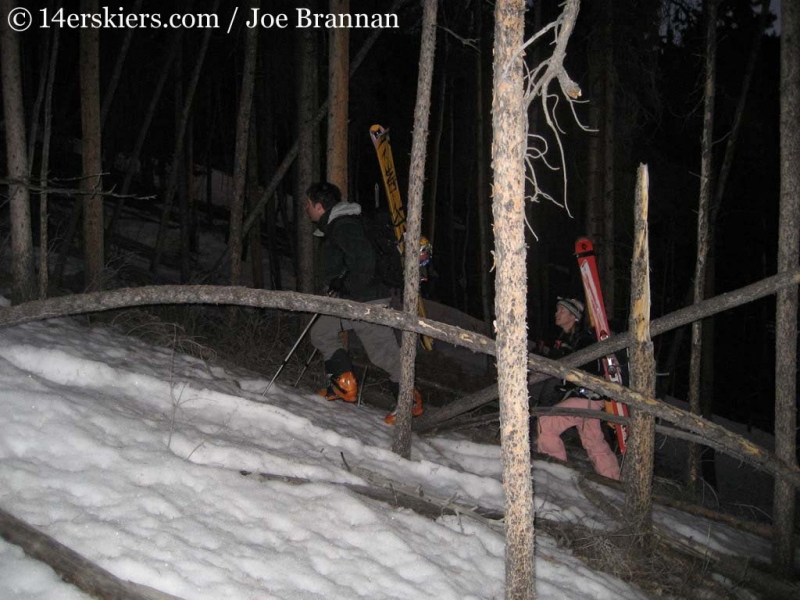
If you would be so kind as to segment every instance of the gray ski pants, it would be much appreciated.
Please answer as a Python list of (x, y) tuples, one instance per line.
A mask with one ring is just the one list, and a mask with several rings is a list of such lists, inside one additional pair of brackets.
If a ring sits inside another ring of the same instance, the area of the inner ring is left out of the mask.
[[(400, 377), (400, 356), (399, 347), (393, 329), (387, 327), (369, 323), (344, 319), (325, 315), (321, 315), (309, 332), (311, 342), (322, 355), (325, 360), (329, 360), (338, 349), (345, 349), (339, 335), (341, 331), (354, 331), (358, 336), (365, 349), (369, 359), (373, 364), (388, 373), (391, 381), (398, 382)], [(389, 305), (389, 299), (372, 301), (368, 303), (385, 307)]]

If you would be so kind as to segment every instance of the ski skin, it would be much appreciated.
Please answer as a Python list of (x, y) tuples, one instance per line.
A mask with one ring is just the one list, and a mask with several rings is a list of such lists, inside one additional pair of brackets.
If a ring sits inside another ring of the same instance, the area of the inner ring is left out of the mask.
[[(610, 337), (610, 331), (597, 269), (595, 252), (592, 241), (587, 238), (581, 238), (576, 241), (575, 252), (584, 288), (589, 316), (596, 333), (598, 341), (602, 341)], [(605, 378), (609, 381), (623, 385), (620, 367), (615, 355), (611, 354), (601, 359)], [(627, 405), (612, 399), (605, 401), (605, 410), (611, 414), (627, 417), (629, 416)], [(624, 454), (627, 446), (628, 428), (622, 424), (613, 424), (615, 430), (620, 452)]]
[[(406, 229), (406, 217), (402, 202), (389, 139), (389, 130), (377, 124), (370, 127), (370, 137), (375, 148), (380, 166), (395, 233), (401, 253), (403, 253), (404, 236)], [(433, 349), (433, 339), (427, 336), (420, 336), (420, 342), (423, 348), (429, 351)], [(422, 317), (427, 316), (422, 298), (420, 297), (418, 303), (418, 315)]]

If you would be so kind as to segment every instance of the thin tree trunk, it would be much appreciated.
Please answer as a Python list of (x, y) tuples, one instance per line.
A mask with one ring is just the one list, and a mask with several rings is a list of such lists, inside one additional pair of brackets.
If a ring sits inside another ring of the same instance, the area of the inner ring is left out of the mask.
[(750, 53), (743, 77), (741, 92), (738, 100), (730, 133), (727, 140), (723, 161), (714, 191), (714, 201), (710, 213), (710, 239), (713, 240), (714, 229), (733, 161), (745, 108), (757, 62), (764, 33), (770, 14), (769, 8), (770, 0), (762, 0), (761, 13), (758, 24), (753, 34), (753, 40)]
[[(168, 182), (164, 197), (164, 204), (157, 236), (154, 256), (150, 269), (153, 274), (157, 274), (166, 242), (168, 223), (177, 186), (177, 181), (184, 144), (189, 115), (212, 32), (210, 28), (205, 30), (200, 49), (198, 50), (197, 59), (186, 94), (184, 105), (180, 121), (178, 125), (178, 135), (176, 140)], [(215, 13), (219, 7), (219, 0), (215, 0), (210, 13)]]
[[(331, 31), (329, 39), (329, 101), (327, 139), (327, 181), (338, 186), (344, 199), (348, 199), (348, 146), (349, 60), (349, 29), (341, 28)], [(350, 0), (329, 0), (329, 14), (348, 14), (350, 10)]]
[[(181, 276), (180, 283), (188, 283), (184, 278), (184, 262), (183, 257), (185, 228), (184, 223), (186, 203), (186, 197), (187, 183), (186, 170), (187, 158), (186, 153), (182, 151), (177, 184), (177, 194), (179, 202), (179, 216), (180, 228), (179, 239)], [(183, 86), (184, 74), (184, 50), (181, 46), (174, 67), (174, 86), (173, 105), (175, 129), (175, 136), (178, 137), (182, 106), (184, 102), (184, 90)], [(187, 128), (188, 146), (191, 141), (191, 118)]]
[[(259, 121), (257, 150), (259, 158), (259, 181), (266, 182), (272, 178), (276, 165), (275, 130), (275, 105), (271, 89), (267, 81), (273, 80), (274, 66), (272, 48), (268, 37), (261, 46), (263, 50), (260, 55), (264, 76), (258, 90)], [(278, 252), (276, 224), (278, 195), (274, 192), (267, 209), (261, 217), (255, 220), (251, 231), (256, 229), (260, 230), (263, 222), (266, 229), (268, 261), (269, 269), (269, 288), (275, 290), (282, 289), (281, 278), (280, 257)], [(250, 198), (248, 214), (252, 214), (259, 201), (258, 188)]]
[[(129, 157), (125, 176), (119, 193), (124, 196), (129, 193), (132, 181), (138, 166), (143, 147), (170, 71), (181, 47), (183, 36), (183, 30), (178, 30), (170, 45), (153, 92), (133, 149)], [(112, 217), (106, 228), (106, 237), (108, 241), (112, 238), (124, 205), (124, 199), (117, 199)]]
[(28, 162), (28, 171), (29, 177), (32, 173), (35, 160), (35, 149), (38, 136), (39, 120), (39, 115), (44, 97), (47, 80), (48, 69), (46, 67), (49, 56), (49, 50), (48, 46), (52, 43), (52, 35), (48, 30), (41, 33), (44, 37), (44, 42), (41, 46), (40, 51), (39, 79), (36, 97), (31, 114), (31, 121), (27, 140), (28, 146), (27, 154)]
[[(137, 29), (132, 27), (127, 29), (121, 46), (117, 54), (116, 62), (103, 100), (100, 119), (101, 125), (101, 129), (105, 130), (105, 125), (122, 72), (123, 67), (131, 44), (134, 31)], [(136, 0), (135, 5), (129, 9), (132, 14), (138, 14), (142, 12), (141, 8), (144, 0)]]
[[(646, 166), (639, 166), (636, 198), (634, 246), (632, 267), (629, 330), (637, 341), (631, 345), (630, 364), (630, 388), (649, 397), (655, 397), (655, 363), (650, 332), (650, 302), (648, 213), (649, 193), (649, 174)], [(636, 542), (643, 547), (650, 543), (649, 533), (652, 527), (652, 488), (654, 461), (655, 421), (651, 416), (632, 408), (631, 413), (631, 425), (625, 467), (626, 500), (625, 515)]]
[[(29, 175), (25, 134), (25, 124), (18, 34), (10, 29), (6, 18), (2, 18), (0, 26), (0, 61), (2, 70), (3, 104), (6, 132), (6, 150), (8, 175), (12, 182), (9, 186), (12, 258), (12, 301), (16, 304), (35, 298), (36, 291), (29, 197), (27, 182)], [(0, 0), (0, 13), (7, 16), (15, 6), (14, 0)]]
[(602, 22), (604, 90), (603, 133), (603, 211), (603, 242), (600, 249), (604, 298), (607, 312), (613, 319), (615, 304), (615, 255), (614, 251), (615, 167), (614, 145), (615, 137), (615, 70), (613, 44), (613, 2), (603, 2)]
[(603, 205), (603, 147), (604, 126), (602, 122), (602, 116), (605, 110), (604, 76), (602, 21), (601, 14), (602, 8), (599, 3), (593, 2), (589, 5), (590, 16), (595, 25), (589, 37), (588, 48), (589, 83), (590, 101), (588, 105), (589, 131), (587, 149), (588, 157), (587, 192), (585, 214), (585, 231), (589, 238), (593, 240), (599, 249), (604, 246), (602, 209)]
[[(706, 29), (704, 105), (699, 202), (697, 222), (697, 255), (694, 282), (694, 304), (702, 302), (704, 295), (708, 246), (709, 209), (713, 192), (712, 172), (713, 168), (713, 136), (716, 64), (716, 28), (718, 0), (705, 0)], [(690, 363), (689, 402), (691, 412), (700, 415), (702, 338), (702, 321), (695, 321), (692, 326), (692, 337)], [(696, 489), (700, 473), (700, 459), (701, 447), (690, 443), (689, 447), (686, 478), (689, 487)]]
[[(800, 5), (796, 2), (785, 0), (781, 3), (782, 13), (781, 50), (781, 114), (780, 118), (781, 144), (781, 190), (778, 250), (778, 273), (786, 272), (797, 268), (800, 260), (800, 175), (796, 166), (800, 163), (800, 133), (797, 126), (800, 121)], [(775, 428), (776, 455), (789, 465), (797, 467), (797, 383), (798, 287), (780, 290), (777, 298), (776, 315)], [(788, 578), (794, 569), (794, 550), (793, 537), (796, 516), (795, 511), (797, 494), (788, 481), (776, 478), (774, 497), (774, 523), (776, 535), (773, 547), (773, 563), (778, 571)]]
[(194, 143), (194, 118), (190, 118), (187, 135), (187, 141), (182, 169), (183, 175), (183, 181), (181, 186), (180, 225), (180, 278), (182, 283), (189, 283), (191, 276), (191, 255), (194, 212), (193, 181)]
[[(256, 111), (251, 112), (250, 137), (248, 152), (248, 165), (247, 169), (248, 179), (247, 193), (248, 209), (257, 203), (259, 191), (258, 141)], [(261, 240), (261, 222), (259, 221), (252, 229), (249, 235), (252, 288), (259, 289), (264, 289), (263, 262), (263, 250)]]
[(490, 255), (491, 248), (490, 237), (491, 202), (488, 181), (488, 164), (486, 160), (485, 142), (486, 138), (484, 112), (483, 59), (483, 41), (482, 2), (474, 2), (475, 26), (475, 35), (478, 47), (475, 56), (475, 102), (476, 174), (476, 194), (478, 219), (479, 263), (482, 317), (487, 329), (491, 331), (491, 323), (493, 314), (491, 308), (491, 290)]
[[(448, 241), (449, 245), (448, 252), (449, 279), (451, 284), (451, 298), (452, 306), (458, 307), (459, 294), (461, 286), (457, 268), (457, 229), (455, 225), (455, 204), (456, 200), (455, 181), (455, 109), (455, 102), (454, 93), (449, 95), (448, 122), (448, 174), (447, 199), (446, 203), (447, 209), (447, 228), (449, 232)], [(450, 77), (450, 89), (454, 89), (454, 79)], [(449, 38), (445, 38), (445, 47), (449, 49)], [(446, 49), (446, 54), (450, 53)]]
[[(317, 58), (316, 53), (315, 32), (311, 29), (296, 29), (298, 45), (299, 76), (298, 85), (298, 143), (301, 150), (298, 155), (295, 193), (297, 258), (296, 269), (297, 290), (304, 293), (312, 293), (314, 289), (314, 262), (312, 230), (313, 226), (305, 214), (306, 191), (313, 181), (313, 148), (315, 144), (314, 109), (314, 82), (317, 72), (315, 64)], [(257, 214), (254, 209), (250, 214)]]
[(495, 231), (496, 294), (498, 379), (500, 397), (501, 439), (501, 457), (505, 495), (506, 531), (505, 575), (507, 599), (535, 599), (534, 520), (533, 491), (530, 470), (530, 444), (528, 428), (526, 290), (524, 203), (524, 160), (527, 148), (526, 124), (521, 49), (523, 43), (525, 2), (521, 0), (497, 0), (495, 4), (493, 127), (492, 153), (494, 172), (493, 214)]
[[(83, 220), (84, 224), (84, 243), (86, 267), (85, 284), (87, 290), (96, 290), (103, 287), (102, 274), (104, 266), (103, 207), (102, 182), (102, 158), (100, 112), (100, 98), (99, 29), (85, 28), (80, 30), (80, 73), (83, 177), (81, 181), (81, 189), (88, 193), (84, 198)], [(81, 9), (84, 13), (97, 13), (99, 9), (98, 0), (82, 0)]]
[[(229, 232), (230, 264), (230, 277), (231, 285), (235, 286), (240, 285), (241, 272), (242, 228), (243, 211), (246, 182), (246, 172), (248, 160), (248, 145), (250, 134), (251, 115), (258, 42), (258, 28), (248, 28), (246, 32), (245, 55), (237, 120), (233, 172), (233, 194), (231, 198)], [(260, 9), (260, 0), (250, 0), (250, 9)]]
[[(55, 71), (57, 63), (60, 39), (60, 28), (54, 28), (51, 40), (45, 96), (43, 122), (43, 136), (42, 155), (40, 169), (40, 186), (47, 187), (49, 164), (50, 147), (52, 131), (52, 106)], [(39, 296), (41, 300), (47, 297), (49, 281), (49, 267), (48, 204), (48, 194), (44, 190), (40, 195), (40, 251), (39, 284)]]
[(428, 239), (435, 249), (436, 230), (436, 216), (441, 156), (441, 143), (444, 126), (445, 105), (447, 98), (446, 55), (445, 60), (440, 62), (440, 70), (438, 87), (436, 115), (434, 121), (434, 130), (429, 165), (429, 182), (427, 187), (428, 197), (428, 203), (426, 207), (426, 229)]
[[(415, 108), (408, 195), (407, 220), (404, 243), (404, 290), (403, 307), (405, 314), (416, 315), (418, 311), (419, 293), (419, 258), (418, 253), (421, 230), (423, 194), (425, 174), (425, 163), (431, 103), (431, 93), (435, 53), (438, 0), (424, 0), (416, 103)], [(411, 426), (417, 343), (417, 333), (404, 331), (402, 335), (400, 386), (392, 450), (404, 458), (411, 458)]]

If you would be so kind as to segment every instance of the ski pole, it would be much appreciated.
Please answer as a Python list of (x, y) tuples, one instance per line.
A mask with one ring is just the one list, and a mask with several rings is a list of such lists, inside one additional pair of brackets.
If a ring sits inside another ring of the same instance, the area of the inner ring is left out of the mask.
[(316, 346), (308, 359), (307, 359), (303, 368), (297, 379), (293, 385), (293, 387), (297, 387), (304, 374), (310, 365), (317, 352)]
[(279, 375), (285, 367), (293, 354), (312, 326), (320, 315), (319, 313), (315, 313), (289, 352), (279, 368), (262, 394), (262, 398), (266, 395)]

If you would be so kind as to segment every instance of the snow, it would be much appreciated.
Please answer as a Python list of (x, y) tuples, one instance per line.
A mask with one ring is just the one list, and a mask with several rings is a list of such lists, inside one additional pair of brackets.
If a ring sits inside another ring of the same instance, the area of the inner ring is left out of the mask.
[[(472, 442), (454, 435), (414, 439), (411, 461), (391, 453), (391, 432), (376, 409), (330, 402), (277, 384), (262, 398), (266, 380), (149, 345), (105, 327), (88, 327), (65, 318), (0, 330), (0, 507), (122, 578), (186, 599), (502, 598), (504, 594), (504, 538), (500, 529), (466, 516), (443, 516), (434, 520), (360, 496), (341, 485), (389, 479), (399, 486), (467, 505), (500, 510), (504, 507), (499, 447)], [(537, 591), (542, 599), (645, 599), (643, 591), (609, 575), (595, 572), (542, 532), (537, 533)], [(609, 530), (613, 522), (582, 494), (577, 472), (562, 465), (535, 462), (536, 507), (539, 518), (580, 523), (599, 531)], [(59, 579), (53, 570), (0, 539), (0, 598), (88, 598)], [(672, 509), (658, 508), (655, 521), (685, 537), (711, 544), (715, 550), (765, 560), (770, 556), (767, 541)], [(307, 481), (260, 478), (258, 473)], [(602, 493), (617, 494), (584, 481)]]

